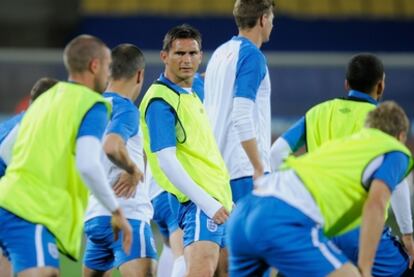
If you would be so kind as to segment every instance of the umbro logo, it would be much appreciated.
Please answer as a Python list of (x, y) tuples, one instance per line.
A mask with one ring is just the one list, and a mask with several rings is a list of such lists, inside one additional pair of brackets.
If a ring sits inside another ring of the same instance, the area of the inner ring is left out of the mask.
[(341, 108), (343, 109), (339, 109), (340, 112), (345, 114), (351, 112), (351, 109), (347, 108)]

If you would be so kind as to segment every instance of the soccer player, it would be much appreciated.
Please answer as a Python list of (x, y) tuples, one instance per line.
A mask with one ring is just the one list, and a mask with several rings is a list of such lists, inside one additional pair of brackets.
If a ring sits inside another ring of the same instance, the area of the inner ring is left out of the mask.
[(261, 184), (258, 189), (238, 203), (228, 223), (228, 243), (230, 259), (230, 275), (235, 276), (255, 276), (270, 266), (274, 266), (287, 276), (359, 276), (358, 271), (328, 238), (345, 233), (361, 224), (361, 235), (359, 245), (358, 268), (363, 276), (371, 276), (372, 264), (384, 224), (387, 204), (395, 187), (412, 169), (413, 162), (410, 151), (403, 145), (407, 134), (409, 123), (404, 111), (394, 102), (385, 102), (368, 114), (364, 128), (352, 136), (325, 143), (317, 150), (298, 158), (291, 156), (287, 159), (281, 170), (257, 180)]
[[(0, 125), (0, 178), (4, 175), (8, 164), (10, 163), (12, 150), (17, 135), (20, 122), (25, 112), (22, 112), (1, 124)], [(52, 78), (44, 77), (37, 80), (30, 92), (30, 102), (33, 102), (36, 98), (56, 84), (58, 80)], [(11, 265), (6, 256), (6, 253), (1, 253), (1, 247), (0, 250), (0, 276), (12, 276), (12, 272)]]
[(271, 119), (270, 100), (271, 88), (269, 74), (265, 57), (260, 50), (261, 45), (268, 41), (273, 27), (273, 10), (274, 4), (272, 0), (236, 0), (233, 12), (239, 32), (239, 34), (215, 50), (207, 66), (205, 77), (205, 99), (204, 104), (211, 123), (216, 140), (230, 173), (233, 201), (237, 203), (240, 198), (252, 190), (253, 186), (253, 180), (270, 171), (269, 159), (271, 140)]
[(73, 39), (64, 49), (64, 62), (69, 75), (69, 82), (59, 82), (34, 102), (23, 117), (12, 154), (13, 158), (7, 169), (6, 174), (0, 181), (0, 243), (11, 258), (13, 270), (19, 276), (59, 276), (59, 251), (73, 259), (79, 259), (81, 244), (84, 212), (87, 204), (89, 188), (102, 203), (113, 215), (112, 222), (116, 239), (119, 230), (123, 231), (123, 247), (129, 252), (132, 237), (130, 225), (124, 216), (106, 179), (99, 157), (102, 147), (100, 141), (106, 125), (110, 106), (98, 92), (102, 92), (106, 86), (110, 61), (110, 51), (102, 41), (92, 36), (82, 35)]
[[(341, 138), (359, 131), (363, 126), (367, 113), (375, 108), (383, 94), (385, 85), (385, 77), (383, 64), (376, 56), (367, 53), (356, 55), (350, 59), (346, 74), (345, 87), (349, 92), (346, 98), (326, 101), (313, 107), (295, 124), (279, 138), (275, 142), (272, 147), (271, 154), (272, 168), (276, 169), (287, 155), (306, 144), (308, 152), (312, 152), (328, 141), (334, 139)], [(374, 276), (398, 276), (408, 268), (409, 258), (403, 251), (401, 246), (391, 235), (389, 228), (385, 228), (383, 233), (374, 264), (373, 272)], [(410, 256), (414, 257), (414, 245), (412, 237), (413, 232), (408, 181), (403, 181), (396, 189), (391, 198), (391, 203), (401, 231), (404, 244)], [(355, 264), (358, 258), (358, 246), (359, 230), (357, 229), (332, 240)]]
[(86, 247), (84, 257), (84, 276), (102, 276), (114, 268), (118, 268), (123, 276), (142, 276), (153, 275), (153, 264), (156, 257), (152, 233), (149, 222), (152, 217), (153, 212), (148, 193), (148, 184), (143, 181), (144, 162), (142, 140), (139, 130), (139, 112), (134, 102), (140, 93), (144, 79), (144, 72), (145, 62), (143, 54), (139, 48), (130, 44), (121, 44), (113, 49), (111, 54), (112, 60), (110, 74), (110, 81), (106, 92), (102, 95), (113, 105), (109, 123), (106, 128), (103, 143), (103, 148), (106, 155), (102, 156), (102, 160), (109, 182), (119, 195), (126, 195), (117, 199), (125, 215), (132, 227), (133, 233), (132, 251), (129, 255), (124, 252), (120, 240), (113, 242), (110, 211), (109, 213), (93, 194), (90, 197), (85, 219)]
[(213, 136), (203, 105), (196, 93), (192, 89), (193, 78), (201, 62), (201, 35), (197, 30), (188, 25), (181, 25), (173, 28), (165, 35), (160, 56), (165, 66), (164, 72), (154, 84), (149, 88), (140, 105), (141, 115), (141, 123), (144, 135), (144, 147), (153, 176), (158, 185), (176, 197), (180, 203), (178, 222), (184, 233), (184, 253), (187, 270), (187, 276), (213, 276), (218, 264), (220, 253), (220, 247), (224, 247), (224, 224), (232, 207), (232, 201), (228, 173)]
[[(153, 219), (156, 223), (163, 237), (163, 246), (158, 263), (157, 276), (163, 276), (180, 277), (185, 274), (185, 263), (182, 236), (182, 230), (179, 228), (177, 219), (178, 201), (167, 192), (157, 185), (148, 167), (146, 177), (150, 185), (151, 198), (154, 208), (154, 215)], [(192, 88), (202, 102), (204, 99), (204, 80), (202, 74), (196, 73), (193, 79)]]

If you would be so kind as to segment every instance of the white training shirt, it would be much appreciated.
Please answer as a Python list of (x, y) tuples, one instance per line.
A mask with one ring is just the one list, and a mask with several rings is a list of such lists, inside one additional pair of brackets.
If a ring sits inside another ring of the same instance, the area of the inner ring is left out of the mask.
[[(230, 173), (231, 179), (253, 175), (253, 168), (240, 142), (256, 137), (259, 152), (265, 171), (270, 171), (271, 121), (271, 113), (270, 104), (271, 88), (269, 74), (264, 55), (251, 41), (243, 37), (238, 36), (233, 38), (219, 47), (213, 54), (208, 64), (205, 79), (205, 97), (204, 104), (219, 148)], [(246, 118), (246, 115), (233, 113), (233, 101), (239, 98), (243, 104), (250, 100), (253, 106), (246, 122), (251, 122), (252, 137), (246, 137), (246, 133), (250, 132), (246, 126), (244, 130), (237, 129), (234, 123), (240, 117)]]
[[(134, 197), (128, 199), (121, 197), (122, 198), (117, 198), (126, 218), (140, 220), (149, 223), (153, 216), (153, 208), (149, 196), (149, 184), (145, 182), (139, 182), (136, 193)], [(114, 113), (124, 114), (126, 113), (122, 111), (136, 109), (136, 116), (128, 120), (127, 124), (139, 124), (139, 114), (138, 110), (130, 100), (109, 92), (110, 98), (106, 92), (103, 96), (112, 103), (113, 109), (111, 120), (108, 125), (109, 128), (114, 117)], [(126, 142), (126, 147), (130, 157), (136, 164), (141, 171), (144, 172), (144, 163), (142, 137), (141, 130), (135, 125), (138, 128), (136, 134), (128, 138)], [(101, 161), (107, 174), (108, 180), (111, 186), (115, 185), (122, 170), (111, 162), (102, 149)], [(85, 221), (98, 216), (107, 216), (111, 215), (97, 200), (93, 195), (90, 195), (88, 208), (85, 217)], [(130, 123), (132, 119), (134, 122)]]

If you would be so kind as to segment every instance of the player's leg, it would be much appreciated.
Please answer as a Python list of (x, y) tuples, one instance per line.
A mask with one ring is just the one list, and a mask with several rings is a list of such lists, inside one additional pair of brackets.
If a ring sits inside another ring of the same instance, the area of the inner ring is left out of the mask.
[(187, 268), (187, 272), (186, 276), (192, 276), (209, 277), (214, 276), (218, 263), (220, 249), (216, 243), (208, 241), (196, 241), (191, 244), (185, 248), (184, 253), (186, 261)]
[(171, 277), (181, 277), (185, 275), (186, 269), (186, 265), (184, 256), (183, 235), (183, 231), (179, 228), (178, 223), (179, 211), (180, 205), (176, 197), (175, 198), (172, 194), (168, 194), (168, 200), (171, 213), (167, 219), (168, 228), (170, 235), (169, 240), (170, 246), (174, 255), (174, 261), (172, 270)]
[(224, 233), (225, 225), (219, 225), (206, 215), (193, 202), (187, 202), (187, 203), (180, 205), (180, 226), (183, 230), (184, 234), (183, 238), (184, 242), (184, 250), (187, 272), (186, 276), (213, 276), (218, 264), (219, 259), (220, 249), (223, 245)]
[(329, 273), (328, 277), (353, 277), (360, 276), (360, 274), (356, 266), (349, 262), (344, 264), (341, 267), (330, 274)]
[(12, 271), (11, 264), (7, 257), (6, 253), (4, 253), (3, 254), (2, 249), (0, 246), (0, 276), (9, 277), (13, 276), (12, 275)]
[(122, 234), (114, 245), (115, 255), (115, 267), (119, 268), (120, 272), (123, 277), (136, 277), (155, 276), (156, 252), (154, 241), (151, 229), (148, 223), (138, 220), (128, 219), (133, 229), (133, 240), (131, 248), (131, 251), (128, 256), (122, 249)]
[[(153, 208), (154, 206), (154, 214), (153, 219), (156, 223), (163, 238), (164, 245), (158, 265), (157, 276), (183, 276), (183, 272), (185, 272), (185, 263), (183, 253), (182, 230), (179, 228), (177, 220), (177, 215), (172, 211), (176, 209), (173, 199), (169, 200), (169, 194), (164, 191), (152, 200)], [(165, 251), (171, 251), (173, 255), (170, 255), (170, 260), (163, 256)], [(168, 249), (164, 246), (170, 247)]]
[(218, 265), (216, 270), (214, 275), (218, 277), (221, 276), (223, 277), (228, 276), (228, 266), (229, 268), (228, 259), (228, 253), (227, 248), (224, 248), (224, 247), (220, 249)]
[(90, 219), (85, 224), (86, 243), (83, 264), (83, 277), (110, 277), (114, 263), (113, 244), (113, 236), (111, 224), (111, 216), (101, 216)]
[(18, 276), (28, 277), (37, 276), (59, 276), (59, 255), (56, 244), (56, 240), (52, 234), (42, 225), (29, 222), (1, 208), (0, 209), (0, 243), (5, 251), (9, 255), (14, 273)]
[(157, 268), (156, 273), (157, 271), (157, 277), (166, 277), (171, 276), (171, 271), (173, 267), (174, 257), (170, 247), (168, 246), (164, 243), (163, 246), (161, 253), (159, 256)]

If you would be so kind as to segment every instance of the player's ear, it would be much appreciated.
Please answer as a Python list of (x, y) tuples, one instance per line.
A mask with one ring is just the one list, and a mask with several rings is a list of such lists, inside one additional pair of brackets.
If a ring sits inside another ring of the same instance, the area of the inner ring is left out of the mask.
[(262, 14), (258, 20), (259, 20), (260, 27), (264, 27), (266, 18), (265, 19), (265, 14)]
[(136, 76), (136, 83), (138, 84), (143, 83), (144, 79), (144, 69), (140, 69), (142, 70), (138, 70)]
[(398, 135), (397, 139), (398, 139), (400, 142), (405, 143), (407, 139), (407, 133), (403, 131)]
[(166, 64), (166, 60), (168, 55), (168, 52), (163, 50), (161, 51), (160, 52), (160, 57), (164, 64)]
[(346, 91), (349, 91), (351, 89), (347, 80), (345, 80), (344, 83), (344, 87)]
[(88, 68), (90, 72), (94, 74), (99, 71), (100, 64), (100, 60), (97, 58), (93, 58), (89, 63)]
[(378, 97), (378, 99), (381, 98), (382, 95), (385, 89), (385, 75), (384, 78), (380, 81), (377, 83), (376, 90), (377, 90), (376, 93)]

